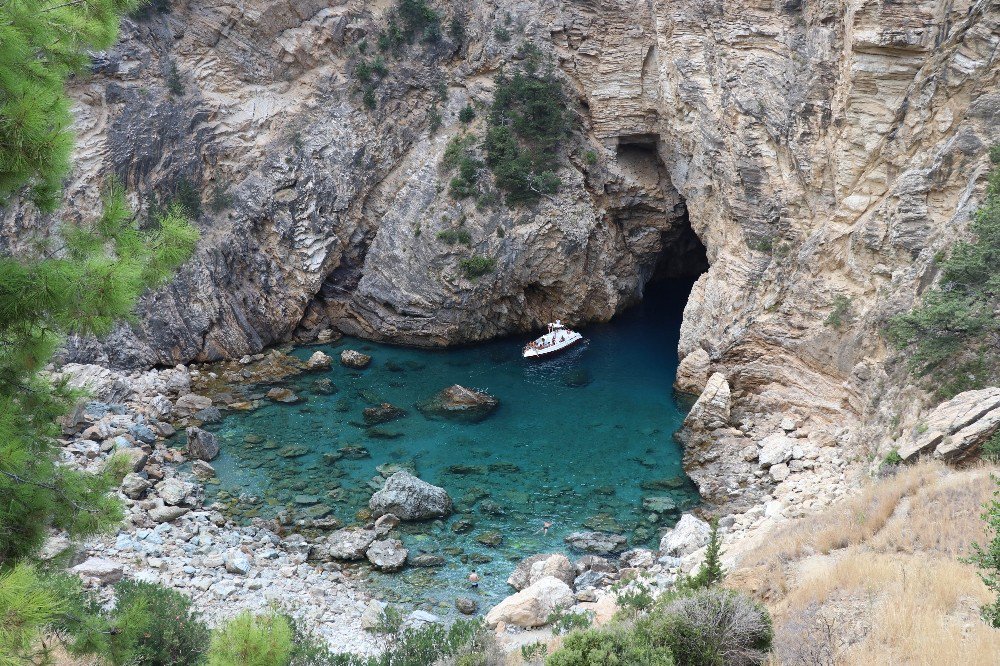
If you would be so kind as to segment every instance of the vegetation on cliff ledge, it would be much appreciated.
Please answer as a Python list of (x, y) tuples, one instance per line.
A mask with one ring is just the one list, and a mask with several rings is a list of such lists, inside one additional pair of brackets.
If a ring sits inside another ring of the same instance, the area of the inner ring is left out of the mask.
[(990, 175), (986, 196), (970, 226), (972, 240), (956, 243), (949, 255), (940, 260), (940, 282), (923, 296), (922, 303), (912, 311), (894, 318), (888, 328), (889, 339), (899, 348), (909, 352), (911, 370), (919, 376), (928, 379), (942, 398), (949, 398), (963, 391), (1000, 384), (1000, 240), (1000, 145), (989, 151), (994, 167)]

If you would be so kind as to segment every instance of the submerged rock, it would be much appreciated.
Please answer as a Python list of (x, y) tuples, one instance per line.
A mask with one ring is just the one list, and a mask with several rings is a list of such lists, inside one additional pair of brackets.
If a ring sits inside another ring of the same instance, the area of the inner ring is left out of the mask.
[(422, 520), (447, 516), (452, 512), (453, 506), (452, 500), (444, 489), (428, 483), (404, 471), (400, 471), (389, 477), (381, 489), (372, 496), (368, 506), (377, 517), (390, 512), (403, 520)]
[(564, 581), (548, 575), (526, 588), (503, 600), (486, 615), (485, 622), (491, 629), (501, 622), (527, 629), (545, 625), (554, 611), (571, 606), (576, 601), (571, 589)]
[(342, 351), (340, 358), (341, 364), (347, 367), (358, 369), (364, 369), (371, 363), (372, 357), (357, 351), (349, 349)]
[(443, 418), (451, 420), (472, 423), (482, 421), (496, 410), (500, 403), (496, 398), (484, 392), (464, 387), (457, 384), (444, 389), (428, 400), (417, 404), (417, 409), (426, 416), (430, 418)]
[(465, 615), (473, 615), (478, 609), (478, 604), (475, 599), (468, 597), (457, 597), (454, 601), (455, 608), (461, 613)]
[(374, 425), (386, 423), (401, 418), (406, 415), (406, 411), (387, 402), (384, 402), (376, 406), (368, 407), (363, 410), (363, 415), (365, 423), (369, 425)]
[(277, 402), (288, 404), (292, 404), (297, 402), (300, 400), (299, 396), (289, 389), (285, 388), (277, 387), (269, 390), (266, 395), (268, 399)]
[(316, 393), (322, 395), (331, 395), (337, 392), (338, 389), (329, 378), (322, 378), (312, 382), (312, 390)]
[(217, 457), (220, 451), (220, 444), (217, 436), (211, 433), (196, 427), (190, 427), (186, 429), (187, 441), (187, 450), (190, 457), (208, 462)]
[(573, 532), (563, 540), (573, 549), (585, 552), (600, 554), (611, 554), (624, 550), (627, 544), (626, 538), (617, 534), (595, 531), (588, 532)]

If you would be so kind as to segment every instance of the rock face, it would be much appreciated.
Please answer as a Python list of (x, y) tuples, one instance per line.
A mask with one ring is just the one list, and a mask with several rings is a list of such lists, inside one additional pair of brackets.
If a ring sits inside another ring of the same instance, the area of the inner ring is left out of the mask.
[(499, 401), (494, 397), (484, 392), (471, 389), (456, 384), (444, 389), (430, 399), (417, 405), (418, 409), (426, 416), (466, 422), (479, 422), (494, 412), (499, 406)]
[(543, 626), (554, 611), (571, 606), (575, 601), (572, 589), (564, 582), (552, 576), (542, 578), (530, 586), (503, 600), (486, 615), (485, 621), (488, 627), (494, 627), (500, 622), (524, 628)]
[(196, 427), (191, 427), (186, 430), (187, 440), (187, 449), (190, 456), (196, 459), (208, 462), (217, 457), (220, 451), (220, 447), (218, 437), (212, 433), (208, 432)]
[(452, 500), (444, 489), (428, 483), (404, 471), (400, 471), (395, 473), (386, 480), (381, 490), (377, 491), (370, 499), (369, 506), (376, 516), (391, 513), (403, 520), (423, 520), (447, 516), (452, 512)]
[(685, 427), (694, 428), (703, 428), (707, 430), (715, 430), (726, 426), (729, 422), (731, 411), (731, 393), (729, 384), (725, 377), (722, 373), (714, 373), (707, 382), (704, 389), (690, 411), (684, 422)]
[[(291, 11), (273, 0), (238, 3), (175, 3), (171, 12), (124, 22), (121, 42), (72, 85), (78, 147), (65, 198), (69, 211), (95, 210), (101, 177), (115, 173), (146, 202), (189, 189), (203, 206), (196, 222), (206, 231), (197, 253), (171, 284), (143, 298), (136, 324), (119, 327), (104, 343), (74, 339), (68, 356), (133, 367), (243, 356), (275, 342), (316, 337), (330, 329), (403, 344), (434, 345), (466, 343), (541, 326), (558, 314), (569, 323), (607, 319), (636, 301), (652, 275), (700, 274), (686, 307), (679, 345), (678, 388), (698, 393), (716, 372), (729, 382), (731, 422), (795, 410), (808, 417), (808, 428), (846, 428), (837, 445), (889, 442), (899, 411), (921, 396), (901, 388), (908, 380), (883, 364), (889, 353), (879, 332), (888, 317), (906, 309), (935, 277), (934, 256), (960, 237), (984, 192), (988, 146), (997, 141), (1000, 106), (1000, 12), (994, 2), (866, 0), (859, 3), (547, 2), (532, 0), (502, 6), (515, 32), (552, 55), (582, 123), (565, 148), (558, 193), (530, 207), (476, 206), (450, 198), (442, 158), (450, 139), (465, 131), (457, 112), (491, 100), (490, 76), (512, 60), (521, 39), (505, 41), (493, 31), (498, 6), (479, 0), (464, 3), (465, 37), (406, 47), (374, 90), (374, 108), (365, 108), (354, 75), (361, 39), (373, 44), (383, 21), (383, 4), (303, 0)], [(709, 500), (752, 502), (768, 494), (775, 482), (740, 453), (774, 430), (727, 432), (693, 418), (682, 433), (687, 469)], [(0, 210), (0, 251), (16, 253), (56, 227), (55, 219), (16, 205)], [(472, 281), (459, 268), (472, 249), (496, 261), (494, 271)], [(443, 244), (436, 234), (462, 225), (473, 246)], [(198, 411), (181, 395), (177, 412)]]
[(925, 422), (916, 428), (898, 450), (904, 461), (910, 461), (921, 455), (929, 454), (950, 462), (957, 462), (973, 457), (984, 443), (1000, 430), (1000, 387), (991, 387), (980, 390), (966, 391), (939, 405), (932, 411)]

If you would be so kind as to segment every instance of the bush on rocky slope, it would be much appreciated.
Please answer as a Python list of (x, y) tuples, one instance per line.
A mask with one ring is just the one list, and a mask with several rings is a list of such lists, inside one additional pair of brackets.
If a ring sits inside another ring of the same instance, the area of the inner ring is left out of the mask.
[(1000, 383), (1000, 282), (1000, 145), (991, 150), (990, 156), (995, 166), (990, 174), (986, 197), (969, 227), (974, 239), (956, 243), (950, 254), (940, 262), (940, 283), (925, 294), (920, 305), (910, 312), (894, 318), (888, 328), (889, 339), (910, 355), (910, 368), (930, 384), (942, 398), (949, 398), (961, 392)]

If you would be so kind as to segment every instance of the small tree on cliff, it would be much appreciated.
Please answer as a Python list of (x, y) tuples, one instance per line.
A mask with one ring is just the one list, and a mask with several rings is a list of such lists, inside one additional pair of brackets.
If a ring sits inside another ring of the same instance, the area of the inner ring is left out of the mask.
[(987, 525), (987, 534), (991, 539), (984, 547), (977, 543), (972, 543), (972, 553), (966, 561), (979, 567), (979, 574), (985, 585), (998, 597), (993, 602), (981, 607), (981, 614), (984, 621), (992, 627), (1000, 629), (1000, 477), (993, 476), (994, 481), (998, 484), (998, 488), (994, 493), (994, 497), (985, 507), (986, 511), (982, 516)]

